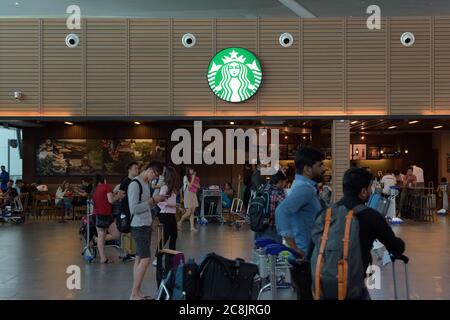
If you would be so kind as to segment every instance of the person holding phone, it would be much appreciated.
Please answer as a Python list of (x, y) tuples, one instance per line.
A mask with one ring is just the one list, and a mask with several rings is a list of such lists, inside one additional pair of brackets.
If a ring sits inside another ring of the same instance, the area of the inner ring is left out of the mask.
[(183, 179), (184, 203), (184, 208), (186, 209), (186, 213), (182, 217), (178, 223), (178, 230), (181, 230), (181, 228), (183, 221), (189, 218), (190, 222), (191, 230), (192, 232), (196, 232), (195, 223), (194, 221), (195, 217), (195, 211), (198, 206), (197, 192), (200, 187), (200, 179), (192, 167), (186, 167), (186, 174)]
[(177, 195), (177, 191), (180, 186), (180, 180), (175, 168), (171, 167), (167, 167), (164, 174), (164, 178), (165, 184), (160, 188), (159, 196), (164, 197), (164, 201), (157, 203), (161, 210), (159, 216), (160, 221), (164, 226), (164, 239), (162, 239), (162, 242), (159, 247), (162, 248), (167, 242), (170, 238), (169, 245), (169, 249), (176, 250), (177, 231), (176, 210), (177, 201), (176, 199)]

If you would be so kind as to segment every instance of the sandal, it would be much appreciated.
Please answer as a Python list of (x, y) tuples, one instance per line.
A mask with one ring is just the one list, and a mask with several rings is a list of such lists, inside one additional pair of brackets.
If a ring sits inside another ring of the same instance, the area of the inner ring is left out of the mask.
[(108, 264), (113, 262), (108, 259), (107, 259), (103, 262), (99, 262), (102, 264)]

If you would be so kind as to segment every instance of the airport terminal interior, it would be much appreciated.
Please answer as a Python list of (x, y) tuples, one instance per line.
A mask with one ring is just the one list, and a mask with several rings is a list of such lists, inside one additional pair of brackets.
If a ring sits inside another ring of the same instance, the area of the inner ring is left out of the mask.
[[(292, 259), (298, 254), (286, 238), (276, 234), (283, 201), (298, 194), (303, 173), (298, 171), (298, 155), (304, 150), (320, 151), (323, 170), (312, 197), (325, 211), (344, 196), (344, 172), (359, 168), (371, 173), (370, 196), (363, 200), (405, 244), (405, 251), (398, 256), (410, 258), (406, 268), (400, 259), (394, 264), (385, 246), (377, 239), (371, 246), (372, 268), (366, 286), (372, 300), (450, 300), (449, 198), (450, 154), (450, 4), (445, 1), (355, 0), (344, 1), (280, 0), (211, 1), (104, 0), (86, 1), (21, 0), (0, 2), (0, 183), (0, 300), (113, 300), (169, 298), (160, 285), (160, 270), (165, 269), (162, 283), (169, 285), (168, 264), (177, 271), (179, 255), (171, 251), (173, 236), (177, 233), (176, 250), (200, 264), (210, 252), (234, 261), (238, 257), (255, 266), (250, 299), (273, 300), (299, 300)], [(144, 197), (149, 204), (144, 211), (153, 222), (138, 227), (149, 227), (143, 237), (131, 223), (132, 231), (112, 228), (124, 222), (126, 210), (136, 210)], [(259, 244), (253, 221), (258, 199), (264, 202), (267, 224), (276, 231), (270, 244)], [(151, 258), (139, 292), (133, 290), (140, 255)], [(126, 177), (152, 177), (134, 198)], [(256, 192), (260, 186), (272, 188), (277, 183), (276, 205)], [(158, 242), (161, 223), (169, 225), (170, 239), (162, 250)], [(98, 246), (106, 229), (105, 260)], [(146, 165), (156, 160), (165, 167), (161, 172)], [(162, 189), (173, 191), (173, 196), (159, 195)], [(80, 279), (70, 278), (79, 271)]]

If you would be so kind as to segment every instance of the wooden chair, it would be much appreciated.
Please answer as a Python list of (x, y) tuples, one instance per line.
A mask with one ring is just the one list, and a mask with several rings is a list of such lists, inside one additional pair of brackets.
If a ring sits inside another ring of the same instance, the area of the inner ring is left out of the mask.
[(31, 211), (30, 212), (29, 198), (30, 194), (28, 193), (21, 193), (20, 195), (20, 199), (23, 209), (23, 213), (26, 215), (30, 215)]
[(54, 202), (50, 194), (46, 192), (42, 193), (38, 192), (33, 195), (34, 198), (33, 203), (33, 213), (35, 217), (35, 218), (46, 217), (47, 217), (47, 220), (52, 219), (56, 217), (57, 210), (55, 206)]

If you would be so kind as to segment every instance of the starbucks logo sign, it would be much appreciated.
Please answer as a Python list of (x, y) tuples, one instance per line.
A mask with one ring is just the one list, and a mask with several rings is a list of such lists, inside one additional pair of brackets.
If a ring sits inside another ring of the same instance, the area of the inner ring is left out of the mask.
[(228, 48), (217, 53), (210, 63), (208, 69), (208, 82), (211, 89), (220, 99), (230, 102), (241, 102), (246, 100), (255, 94), (260, 86), (262, 79), (262, 72), (259, 60), (248, 50), (241, 48)]

